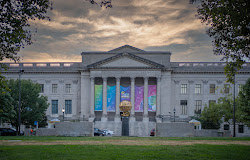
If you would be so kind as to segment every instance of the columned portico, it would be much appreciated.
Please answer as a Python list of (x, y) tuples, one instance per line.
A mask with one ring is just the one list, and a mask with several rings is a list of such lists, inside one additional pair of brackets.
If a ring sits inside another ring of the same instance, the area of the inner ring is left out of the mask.
[(143, 117), (143, 121), (149, 121), (148, 114), (148, 77), (144, 77), (144, 103), (143, 103), (144, 105), (143, 114), (144, 112)]
[(105, 77), (103, 77), (103, 113), (101, 121), (107, 122), (105, 121), (109, 120), (107, 118), (107, 78)]
[(94, 121), (94, 117), (95, 119), (94, 114), (94, 104), (95, 106), (94, 100), (94, 96), (95, 92), (94, 94), (95, 91), (94, 86), (95, 81), (93, 80), (96, 80), (92, 77), (90, 78), (91, 84), (91, 89), (90, 93), (91, 95), (90, 110), (90, 115), (89, 120), (90, 122)]
[(116, 77), (116, 100), (115, 115), (115, 121), (120, 121), (121, 120), (120, 117), (120, 111), (119, 107), (120, 101), (120, 77)]

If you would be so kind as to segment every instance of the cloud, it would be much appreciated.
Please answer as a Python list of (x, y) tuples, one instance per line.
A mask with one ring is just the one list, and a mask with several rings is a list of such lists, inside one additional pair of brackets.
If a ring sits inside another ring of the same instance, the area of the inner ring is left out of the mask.
[[(132, 0), (112, 1), (113, 7), (108, 9), (93, 5), (86, 1), (78, 0), (71, 1), (65, 0), (54, 0), (54, 9), (48, 13), (51, 17), (51, 21), (44, 20), (40, 21), (31, 21), (31, 27), (39, 29), (37, 33), (34, 37), (35, 41), (32, 45), (27, 47), (20, 52), (24, 55), (24, 61), (39, 59), (43, 58), (49, 61), (67, 61), (69, 57), (79, 56), (79, 58), (72, 59), (80, 59), (80, 55), (81, 51), (107, 51), (126, 44), (129, 44), (142, 49), (167, 49), (171, 47), (173, 51), (172, 59), (177, 61), (181, 60), (185, 61), (192, 60), (206, 60), (212, 51), (211, 41), (205, 33), (205, 26), (195, 17), (196, 13), (196, 6), (189, 4), (189, 0)], [(37, 53), (40, 57), (35, 56)]]

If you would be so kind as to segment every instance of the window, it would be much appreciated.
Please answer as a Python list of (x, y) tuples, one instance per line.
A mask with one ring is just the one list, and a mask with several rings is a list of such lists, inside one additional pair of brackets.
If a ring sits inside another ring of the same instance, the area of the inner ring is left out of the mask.
[(215, 84), (210, 84), (210, 93), (213, 93), (211, 94), (215, 93)]
[(195, 84), (195, 94), (201, 94), (201, 84)]
[(71, 84), (66, 84), (66, 93), (70, 93), (71, 91)]
[(229, 93), (230, 91), (230, 85), (228, 84), (224, 84), (224, 93)]
[(40, 84), (40, 93), (44, 93), (44, 84)]
[(187, 93), (187, 84), (181, 84), (181, 93), (183, 94)]
[(52, 100), (52, 114), (58, 114), (58, 100)]
[(52, 84), (52, 93), (57, 93), (57, 84)]
[(182, 100), (180, 101), (181, 109), (181, 114), (183, 115), (187, 115), (187, 100)]
[(227, 124), (224, 125), (224, 130), (229, 130), (229, 125)]
[(201, 113), (202, 101), (200, 100), (196, 100), (195, 103), (195, 112), (196, 114), (200, 114)]
[(238, 128), (238, 133), (244, 133), (244, 125), (239, 125)]
[(209, 100), (209, 106), (211, 106), (211, 104), (215, 104), (216, 102), (216, 100)]
[(65, 100), (65, 114), (72, 114), (72, 100)]
[(242, 91), (243, 91), (243, 84), (239, 84), (238, 87), (238, 93)]

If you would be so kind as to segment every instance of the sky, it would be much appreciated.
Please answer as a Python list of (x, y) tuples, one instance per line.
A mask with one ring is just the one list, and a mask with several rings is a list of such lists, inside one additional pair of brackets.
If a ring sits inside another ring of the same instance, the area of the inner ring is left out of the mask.
[(92, 51), (108, 51), (124, 45), (130, 45), (146, 51), (169, 51), (172, 53), (171, 62), (218, 62), (221, 57), (213, 55), (212, 39), (206, 33), (207, 26), (200, 21), (196, 16), (197, 12), (197, 4), (189, 4), (189, 0), (112, 0), (113, 8), (106, 8), (91, 4), (85, 0), (52, 0), (53, 4), (53, 10), (48, 13), (52, 21), (44, 20), (40, 20), (30, 21), (31, 29), (37, 31), (33, 37), (33, 44), (22, 49), (19, 54), (21, 57), (21, 62), (81, 62), (81, 52)]

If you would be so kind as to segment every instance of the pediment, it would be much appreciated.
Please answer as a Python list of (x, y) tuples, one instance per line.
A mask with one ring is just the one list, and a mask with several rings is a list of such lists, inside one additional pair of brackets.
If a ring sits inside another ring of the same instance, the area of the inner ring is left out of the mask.
[(120, 58), (115, 60), (104, 64), (99, 66), (102, 67), (129, 67), (127, 66), (132, 67), (153, 67), (148, 64), (137, 61), (127, 57), (122, 57)]
[(89, 68), (132, 68), (163, 68), (164, 66), (160, 64), (156, 63), (141, 57), (135, 55), (130, 53), (121, 53), (117, 55), (116, 55), (98, 62), (92, 64), (87, 66)]
[(146, 51), (140, 49), (129, 45), (125, 45), (120, 47), (119, 47), (109, 51), (107, 52), (118, 53), (136, 53), (141, 52), (139, 53), (146, 52)]

